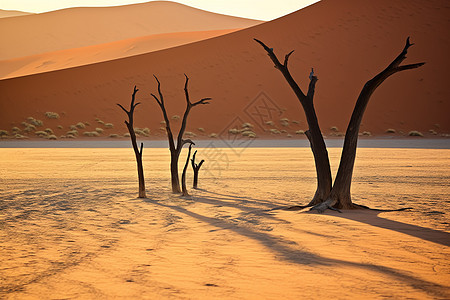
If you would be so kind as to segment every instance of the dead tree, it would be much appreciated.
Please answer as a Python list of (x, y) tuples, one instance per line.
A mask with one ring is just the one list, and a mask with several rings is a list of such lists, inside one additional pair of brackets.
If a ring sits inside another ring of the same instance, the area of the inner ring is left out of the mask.
[(133, 125), (134, 119), (134, 111), (136, 107), (141, 102), (135, 103), (135, 97), (138, 90), (135, 85), (133, 92), (129, 111), (124, 108), (121, 104), (116, 104), (128, 115), (128, 121), (124, 120), (130, 134), (130, 137), (135, 155), (137, 164), (138, 175), (139, 185), (139, 198), (146, 198), (145, 182), (144, 178), (144, 174), (142, 160), (143, 146), (142, 142), (139, 149), (137, 145), (136, 136)]
[(186, 173), (188, 166), (190, 158), (191, 151), (192, 145), (195, 145), (195, 143), (190, 140), (185, 140), (186, 143), (189, 143), (189, 146), (188, 153), (185, 165), (183, 169), (182, 176), (182, 196), (189, 196), (189, 194), (186, 187)]
[(164, 99), (163, 95), (161, 91), (161, 86), (160, 82), (156, 76), (154, 75), (158, 85), (158, 91), (159, 97), (151, 93), (151, 95), (156, 101), (160, 107), (164, 118), (171, 156), (171, 165), (170, 163), (172, 192), (175, 193), (181, 193), (178, 170), (178, 166), (179, 156), (183, 147), (187, 140), (183, 140), (183, 135), (186, 129), (187, 122), (188, 116), (192, 108), (198, 105), (203, 104), (209, 104), (209, 100), (212, 98), (203, 98), (196, 102), (192, 103), (189, 96), (188, 89), (188, 84), (189, 78), (185, 73), (185, 83), (184, 88), (186, 103), (186, 108), (183, 116), (182, 123), (175, 141), (174, 136), (171, 127), (169, 118), (166, 111)]
[[(328, 209), (337, 209), (341, 208), (346, 209), (362, 208), (363, 206), (352, 203), (351, 198), (350, 190), (357, 146), (358, 134), (363, 115), (371, 96), (376, 89), (382, 82), (395, 73), (406, 70), (417, 68), (425, 64), (419, 63), (400, 66), (400, 64), (406, 59), (407, 50), (412, 46), (408, 37), (405, 45), (401, 53), (393, 60), (389, 66), (366, 83), (363, 88), (357, 100), (346, 132), (340, 164), (336, 178), (331, 190), (326, 198), (318, 203), (311, 202), (304, 207), (313, 206), (312, 209), (322, 212)], [(292, 53), (287, 54), (283, 66), (279, 62), (272, 49), (267, 47), (262, 41), (255, 40), (261, 44), (268, 53), (269, 57), (275, 62), (275, 67), (281, 71), (295, 92), (297, 85), (288, 72), (287, 67), (288, 58)], [(310, 118), (315, 118), (314, 106), (305, 107), (301, 101), (311, 130)], [(316, 79), (312, 72), (310, 79), (310, 89), (312, 87), (314, 93), (314, 87)], [(316, 152), (314, 142), (311, 142), (311, 149), (316, 157)], [(318, 166), (316, 159), (316, 168), (318, 175), (321, 171), (323, 166)], [(321, 158), (325, 158), (322, 152)], [(296, 91), (297, 97), (301, 98)], [(328, 161), (328, 154), (326, 158)], [(309, 134), (308, 137), (311, 141)]]
[(193, 188), (196, 189), (197, 189), (198, 185), (198, 174), (201, 167), (204, 162), (204, 160), (201, 160), (199, 164), (195, 163), (196, 153), (197, 155), (197, 150), (196, 150), (193, 155), (193, 157), (191, 160), (192, 166), (194, 173)]
[(290, 56), (294, 51), (289, 52), (285, 57), (283, 65), (279, 60), (272, 49), (265, 45), (262, 41), (255, 39), (266, 51), (268, 55), (273, 62), (275, 66), (282, 74), (302, 105), (307, 121), (309, 129), (305, 133), (309, 140), (315, 162), (317, 178), (317, 187), (315, 195), (308, 205), (309, 206), (321, 203), (327, 198), (332, 186), (332, 179), (329, 158), (326, 146), (318, 122), (313, 101), (316, 83), (318, 79), (311, 71), (309, 85), (307, 93), (305, 94), (293, 78), (288, 68), (288, 61)]
[(401, 53), (381, 72), (366, 83), (360, 93), (356, 103), (348, 126), (346, 132), (340, 163), (335, 181), (332, 189), (326, 201), (313, 207), (317, 211), (322, 212), (328, 208), (340, 208), (347, 209), (358, 208), (362, 206), (351, 203), (351, 185), (357, 146), (359, 128), (366, 108), (371, 96), (378, 86), (379, 86), (388, 78), (392, 75), (398, 72), (418, 68), (426, 63), (419, 63), (404, 65), (400, 65), (405, 59), (408, 50), (412, 45), (408, 36), (405, 45)]

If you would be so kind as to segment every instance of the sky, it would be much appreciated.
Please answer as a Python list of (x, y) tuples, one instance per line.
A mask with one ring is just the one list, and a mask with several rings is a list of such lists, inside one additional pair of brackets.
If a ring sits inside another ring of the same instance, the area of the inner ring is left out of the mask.
[[(187, 5), (209, 11), (224, 14), (242, 17), (268, 21), (282, 16), (295, 11), (318, 1), (319, 0), (173, 0), (177, 2)], [(149, 2), (149, 0), (145, 1), (127, 0), (0, 0), (0, 9), (9, 10), (14, 10), (37, 13), (45, 12), (55, 10), (72, 7), (116, 6), (137, 3)]]

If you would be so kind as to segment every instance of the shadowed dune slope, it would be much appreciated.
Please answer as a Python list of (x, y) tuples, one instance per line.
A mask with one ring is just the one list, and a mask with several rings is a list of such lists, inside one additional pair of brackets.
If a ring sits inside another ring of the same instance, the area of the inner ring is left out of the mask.
[(3, 60), (59, 50), (83, 47), (156, 34), (179, 32), (201, 31), (243, 28), (261, 23), (261, 21), (252, 20), (213, 13), (197, 9), (177, 3), (168, 1), (157, 1), (139, 4), (111, 7), (72, 8), (21, 17), (0, 19), (0, 41), (9, 47), (0, 47), (0, 59)]
[[(306, 91), (309, 72), (313, 66), (319, 80), (316, 87), (315, 104), (320, 124), (327, 135), (331, 126), (337, 126), (340, 131), (344, 131), (359, 93), (365, 82), (387, 66), (402, 51), (407, 35), (415, 45), (410, 49), (406, 63), (426, 62), (426, 66), (394, 75), (379, 87), (372, 97), (364, 117), (361, 130), (380, 134), (391, 128), (401, 131), (419, 130), (426, 132), (431, 129), (441, 133), (450, 131), (449, 110), (449, 92), (446, 86), (450, 73), (449, 50), (449, 3), (444, 0), (421, 1), (399, 0), (370, 1), (366, 0), (325, 0), (276, 20), (226, 35), (188, 45), (92, 65), (0, 81), (1, 113), (0, 128), (6, 129), (18, 124), (29, 115), (41, 119), (47, 110), (65, 114), (56, 122), (65, 126), (80, 121), (90, 121), (97, 117), (113, 123), (125, 133), (124, 114), (114, 103), (128, 104), (134, 84), (140, 88), (138, 98), (143, 104), (136, 110), (136, 126), (145, 126), (157, 131), (162, 117), (158, 107), (149, 94), (156, 91), (153, 73), (160, 77), (169, 115), (182, 115), (185, 104), (183, 92), (184, 72), (190, 76), (190, 92), (193, 100), (203, 97), (213, 97), (211, 105), (196, 107), (192, 110), (188, 130), (203, 127), (207, 133), (225, 131), (240, 121), (252, 122), (258, 135), (269, 127), (258, 126), (270, 117), (280, 130), (284, 128), (289, 132), (306, 128), (304, 115), (297, 100), (262, 48), (252, 38), (262, 39), (282, 58), (290, 51), (296, 49), (290, 59), (290, 71)], [(300, 122), (286, 127), (280, 126), (279, 119), (284, 117)], [(264, 103), (268, 103), (276, 110), (265, 110)]]

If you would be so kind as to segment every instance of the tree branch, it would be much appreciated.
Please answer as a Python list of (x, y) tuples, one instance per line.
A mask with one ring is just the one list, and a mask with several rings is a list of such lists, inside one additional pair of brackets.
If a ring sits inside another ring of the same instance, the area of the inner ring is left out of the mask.
[(209, 104), (209, 102), (208, 101), (213, 99), (209, 97), (208, 97), (206, 98), (204, 98), (196, 102), (191, 104), (192, 108), (193, 107), (200, 104)]
[(288, 62), (290, 55), (296, 50), (292, 50), (292, 51), (288, 53), (285, 57), (284, 64), (283, 64), (286, 69), (288, 68)]

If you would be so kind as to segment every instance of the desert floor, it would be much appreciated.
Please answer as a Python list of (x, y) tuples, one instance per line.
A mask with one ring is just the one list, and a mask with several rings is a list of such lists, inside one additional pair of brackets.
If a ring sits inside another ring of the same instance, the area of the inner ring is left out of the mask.
[[(283, 210), (278, 208), (308, 202), (315, 190), (315, 174), (311, 151), (307, 148), (198, 148), (197, 159), (207, 159), (200, 172), (199, 190), (190, 189), (191, 197), (183, 198), (169, 191), (169, 154), (167, 149), (144, 149), (144, 164), (149, 199), (138, 199), (135, 160), (131, 149), (67, 149), (13, 148), (0, 150), (0, 299), (112, 299), (322, 299), (329, 296), (338, 299), (390, 298), (403, 299), (450, 299), (450, 223), (449, 219), (450, 149), (384, 149), (362, 148), (358, 150), (352, 189), (354, 201), (375, 208), (391, 208), (412, 207), (411, 211), (395, 212), (355, 211), (316, 213)], [(340, 149), (330, 148), (333, 173), (337, 168)], [(190, 187), (193, 177), (189, 168), (188, 181)], [(182, 152), (180, 165), (184, 163), (186, 152)]]

